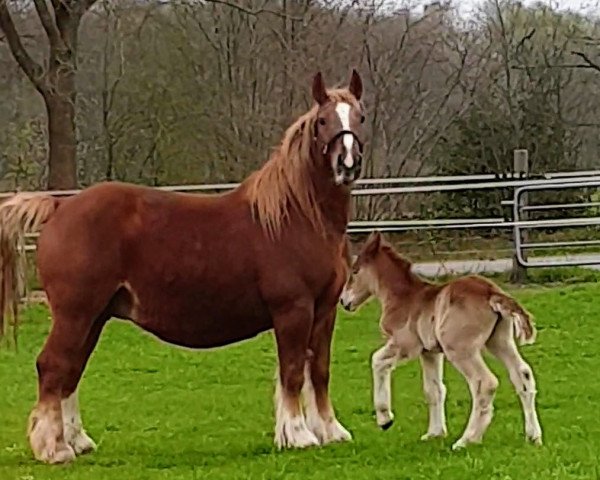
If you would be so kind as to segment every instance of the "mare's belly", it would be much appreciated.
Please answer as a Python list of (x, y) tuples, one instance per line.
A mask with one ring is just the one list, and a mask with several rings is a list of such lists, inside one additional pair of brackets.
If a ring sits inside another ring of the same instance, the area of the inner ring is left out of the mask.
[(233, 284), (228, 281), (222, 282), (204, 281), (200, 278), (189, 278), (185, 281), (169, 284), (163, 284), (161, 288), (152, 288), (140, 293), (138, 313), (134, 320), (138, 325), (167, 342), (192, 348), (210, 348), (229, 344), (253, 337), (266, 330), (272, 328), (272, 320), (268, 309), (255, 286), (249, 281)]
[(181, 309), (175, 308), (173, 314), (165, 313), (159, 317), (143, 314), (138, 318), (134, 320), (139, 326), (166, 342), (191, 348), (212, 348), (230, 344), (254, 337), (263, 332), (272, 328), (272, 320), (266, 309), (256, 306), (252, 308), (238, 308), (242, 305), (228, 305), (224, 304), (213, 308), (195, 308)]

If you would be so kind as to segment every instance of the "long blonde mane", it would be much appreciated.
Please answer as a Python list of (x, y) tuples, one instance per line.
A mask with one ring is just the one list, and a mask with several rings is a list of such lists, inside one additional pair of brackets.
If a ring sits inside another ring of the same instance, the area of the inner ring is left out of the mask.
[[(294, 208), (303, 213), (315, 229), (323, 229), (322, 212), (319, 205), (314, 183), (311, 178), (315, 165), (311, 158), (310, 148), (314, 133), (314, 128), (319, 107), (315, 104), (310, 110), (295, 121), (287, 130), (280, 145), (275, 149), (263, 167), (247, 179), (248, 188), (247, 193), (256, 219), (272, 238), (277, 236), (288, 219), (290, 208)], [(346, 89), (327, 90), (331, 100), (337, 102), (355, 103), (357, 99)]]

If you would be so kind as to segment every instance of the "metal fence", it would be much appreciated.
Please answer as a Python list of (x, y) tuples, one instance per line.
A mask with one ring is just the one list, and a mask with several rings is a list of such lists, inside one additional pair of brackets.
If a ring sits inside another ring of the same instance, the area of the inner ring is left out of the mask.
[[(523, 230), (539, 228), (586, 227), (600, 226), (600, 217), (582, 217), (529, 220), (524, 213), (536, 210), (573, 210), (586, 207), (600, 207), (600, 202), (568, 203), (529, 205), (523, 203), (522, 198), (527, 191), (552, 190), (567, 188), (590, 187), (600, 187), (600, 170), (589, 170), (585, 171), (555, 172), (523, 178), (523, 173), (508, 173), (501, 176), (492, 174), (391, 178), (360, 179), (352, 193), (356, 198), (383, 195), (391, 196), (420, 193), (425, 195), (442, 192), (469, 192), (494, 189), (513, 189), (514, 197), (501, 203), (505, 206), (512, 206), (512, 218), (501, 217), (487, 218), (407, 219), (401, 218), (400, 211), (397, 219), (385, 220), (369, 220), (351, 221), (348, 230), (350, 234), (364, 234), (376, 229), (385, 232), (397, 232), (449, 230), (494, 229), (507, 229), (514, 234), (514, 254), (521, 267), (532, 267), (556, 265), (600, 264), (600, 254), (597, 259), (571, 260), (564, 262), (541, 263), (528, 261), (524, 250), (575, 246), (591, 246), (600, 244), (600, 240), (594, 239), (580, 240), (576, 242), (522, 242)], [(165, 186), (156, 188), (167, 191), (195, 193), (223, 192), (236, 188), (238, 183), (221, 183), (217, 184)], [(75, 194), (80, 190), (43, 192), (59, 196), (67, 196)], [(0, 199), (11, 195), (14, 193), (0, 193)], [(29, 244), (26, 249), (31, 250), (35, 249), (35, 244)]]

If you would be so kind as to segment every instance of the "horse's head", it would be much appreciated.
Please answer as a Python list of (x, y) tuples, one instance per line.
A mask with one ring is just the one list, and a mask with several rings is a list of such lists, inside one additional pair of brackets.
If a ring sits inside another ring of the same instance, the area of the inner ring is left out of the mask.
[(341, 305), (348, 311), (354, 311), (372, 296), (376, 293), (378, 279), (374, 267), (375, 261), (381, 250), (381, 244), (382, 240), (381, 235), (378, 231), (375, 231), (364, 244), (359, 254), (352, 258), (351, 273), (343, 289), (340, 299)]
[(312, 89), (313, 97), (318, 105), (314, 136), (318, 149), (331, 167), (334, 181), (338, 185), (348, 185), (354, 182), (361, 174), (363, 147), (361, 138), (365, 117), (360, 101), (363, 89), (361, 77), (354, 69), (347, 92), (351, 95), (340, 96), (327, 91), (320, 71), (315, 75)]

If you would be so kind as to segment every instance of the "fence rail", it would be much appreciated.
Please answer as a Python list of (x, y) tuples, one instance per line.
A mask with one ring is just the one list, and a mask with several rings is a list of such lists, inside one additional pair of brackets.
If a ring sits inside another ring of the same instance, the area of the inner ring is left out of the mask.
[[(508, 173), (501, 176), (493, 174), (488, 174), (457, 176), (443, 176), (359, 179), (356, 183), (357, 188), (351, 192), (356, 196), (413, 193), (427, 193), (432, 192), (489, 189), (524, 186), (539, 184), (543, 185), (555, 183), (559, 180), (563, 182), (581, 181), (583, 179), (600, 179), (600, 170), (550, 172), (532, 178), (524, 179), (517, 173)], [(232, 190), (241, 184), (237, 183), (216, 183), (214, 184), (184, 185), (160, 186), (155, 188), (161, 190), (185, 193), (190, 192), (211, 192)], [(82, 191), (78, 190), (64, 190), (36, 192), (56, 196), (71, 196)], [(364, 186), (383, 185), (393, 185), (395, 184), (403, 184), (412, 186), (392, 187), (360, 188)], [(0, 199), (12, 196), (16, 192), (0, 192)], [(424, 183), (430, 183), (433, 185), (419, 185)]]
[[(380, 195), (423, 194), (451, 191), (474, 191), (501, 188), (517, 191), (565, 188), (600, 187), (600, 170), (550, 172), (530, 178), (523, 178), (523, 173), (509, 173), (501, 175), (483, 174), (460, 176), (438, 176), (395, 178), (372, 178), (359, 180), (352, 194), (357, 197), (364, 197)], [(499, 217), (487, 218), (406, 219), (384, 220), (363, 220), (350, 222), (348, 232), (352, 234), (368, 233), (374, 229), (386, 232), (476, 229), (511, 229), (518, 232), (528, 229), (572, 227), (600, 227), (600, 216), (533, 220), (522, 217), (521, 212), (560, 210), (571, 210), (593, 207), (600, 207), (600, 201), (572, 203), (555, 203), (539, 205), (516, 205), (515, 201), (520, 201), (520, 195), (515, 195), (513, 199), (500, 202), (504, 206), (510, 206), (511, 210), (519, 212), (511, 219)], [(515, 239), (515, 253), (521, 267), (541, 266), (526, 260), (525, 250), (571, 247), (579, 248), (600, 245), (600, 240), (576, 240), (569, 242), (526, 242)], [(218, 183), (201, 185), (181, 185), (156, 187), (161, 190), (184, 193), (221, 192), (236, 188), (239, 183)], [(81, 190), (33, 192), (62, 196), (74, 195)], [(0, 200), (12, 196), (12, 192), (0, 193)], [(35, 250), (35, 244), (31, 243), (26, 246), (26, 250)], [(35, 239), (39, 234), (26, 235), (31, 240)], [(582, 263), (587, 265), (595, 263), (589, 260)], [(575, 260), (571, 260), (569, 265), (577, 264)]]

